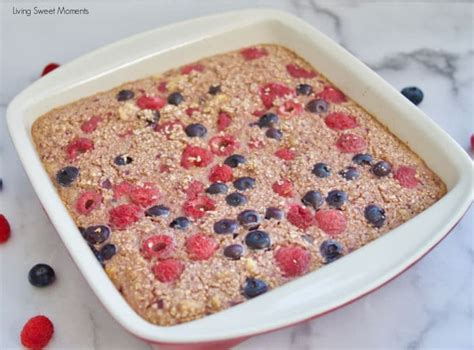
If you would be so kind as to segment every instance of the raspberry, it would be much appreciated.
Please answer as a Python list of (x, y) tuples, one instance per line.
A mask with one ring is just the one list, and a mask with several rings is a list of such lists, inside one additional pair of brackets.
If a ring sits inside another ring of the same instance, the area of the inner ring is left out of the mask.
[(292, 183), (288, 180), (281, 180), (283, 181), (278, 181), (273, 184), (272, 187), (273, 191), (283, 197), (292, 197), (293, 195), (293, 188)]
[(268, 55), (268, 51), (263, 48), (251, 47), (240, 50), (240, 53), (246, 61), (247, 60), (252, 60), (260, 58)]
[(259, 94), (263, 104), (267, 108), (272, 108), (274, 100), (278, 97), (283, 98), (281, 97), (288, 96), (293, 96), (295, 92), (290, 88), (285, 85), (278, 83), (268, 83), (260, 87)]
[(310, 210), (299, 205), (291, 205), (289, 210), (287, 216), (288, 221), (295, 226), (301, 229), (306, 229), (313, 225), (314, 225), (314, 218)]
[(144, 258), (149, 259), (156, 258), (160, 260), (169, 258), (172, 255), (176, 248), (172, 237), (165, 235), (160, 234), (149, 237), (142, 242), (142, 246), (140, 252)]
[(209, 179), (212, 182), (223, 182), (223, 183), (232, 181), (233, 176), (231, 167), (225, 164), (219, 164), (215, 166), (210, 170)]
[(9, 223), (4, 215), (0, 214), (0, 244), (4, 243), (8, 240), (10, 236), (11, 230)]
[(82, 193), (77, 200), (75, 205), (76, 209), (80, 214), (85, 215), (89, 215), (95, 208), (99, 207), (102, 202), (102, 196), (99, 192), (93, 191), (87, 191), (83, 193)]
[(330, 128), (336, 130), (344, 130), (354, 128), (358, 126), (357, 120), (353, 116), (343, 113), (339, 112), (335, 112), (330, 114), (325, 118), (325, 124)]
[(295, 78), (313, 78), (317, 75), (314, 71), (310, 70), (306, 70), (303, 68), (295, 64), (289, 64), (285, 66), (287, 70), (290, 75)]
[(41, 74), (41, 76), (44, 76), (54, 70), (60, 66), (59, 64), (55, 63), (49, 63), (49, 64), (45, 66)]
[(229, 127), (232, 121), (232, 119), (229, 114), (228, 114), (225, 112), (220, 112), (218, 116), (217, 123), (217, 127), (218, 131), (222, 131)]
[(316, 96), (329, 102), (335, 103), (339, 103), (346, 102), (347, 100), (344, 94), (339, 90), (329, 86), (326, 86), (321, 92), (316, 95)]
[(158, 91), (162, 93), (168, 92), (167, 91), (167, 81), (163, 81), (159, 83), (158, 87)]
[(310, 253), (305, 249), (299, 246), (288, 246), (279, 248), (275, 253), (274, 257), (282, 273), (286, 277), (292, 277), (299, 276), (308, 272), (310, 263)]
[(471, 151), (474, 151), (474, 134), (472, 134), (470, 138), (470, 145)]
[(109, 221), (111, 226), (119, 230), (122, 230), (126, 228), (136, 222), (140, 219), (142, 215), (142, 211), (137, 205), (131, 204), (123, 204), (111, 209), (109, 212)]
[(94, 146), (93, 141), (87, 138), (75, 138), (75, 139), (71, 141), (68, 145), (66, 149), (66, 151), (70, 160), (74, 160), (77, 158), (78, 154), (81, 154), (86, 152), (94, 148)]
[(315, 217), (317, 222), (319, 226), (323, 231), (329, 235), (333, 236), (342, 233), (346, 229), (347, 223), (346, 219), (344, 215), (341, 211), (334, 209), (328, 209), (324, 210), (320, 210), (316, 213)]
[(280, 148), (282, 149), (278, 149), (275, 153), (276, 156), (283, 160), (285, 160), (289, 161), (294, 159), (296, 155), (297, 154), (293, 151), (287, 148)]
[(166, 100), (161, 98), (157, 96), (144, 96), (146, 95), (139, 97), (136, 103), (139, 108), (142, 109), (147, 109), (158, 110), (165, 106), (166, 102)]
[(219, 156), (227, 156), (232, 154), (240, 145), (238, 141), (232, 136), (228, 135), (224, 135), (222, 136), (215, 136), (211, 138), (209, 142), (210, 148), (212, 153)]
[(288, 116), (295, 116), (300, 115), (303, 111), (304, 110), (303, 105), (293, 100), (286, 100), (278, 109), (278, 110), (281, 115)]
[(210, 258), (218, 248), (219, 246), (215, 239), (209, 236), (202, 234), (198, 233), (191, 236), (186, 240), (186, 250), (188, 255), (191, 260), (206, 260)]
[(162, 133), (166, 135), (167, 139), (170, 139), (172, 135), (178, 131), (180, 129), (184, 129), (182, 122), (178, 120), (172, 120), (174, 121), (170, 121), (158, 124), (155, 126), (154, 131)]
[(342, 134), (336, 142), (336, 145), (338, 149), (342, 152), (347, 153), (360, 153), (364, 150), (366, 149), (367, 145), (364, 139), (361, 137), (357, 135), (353, 134)]
[(416, 177), (416, 169), (412, 167), (405, 166), (400, 166), (395, 172), (394, 174), (394, 178), (399, 182), (402, 187), (409, 188), (415, 188), (420, 182)]
[(203, 193), (204, 191), (204, 185), (202, 182), (195, 180), (191, 182), (186, 190), (186, 195), (188, 200), (190, 200), (197, 199), (199, 195)]
[(129, 193), (130, 200), (135, 204), (143, 207), (147, 207), (152, 205), (157, 201), (159, 197), (159, 193), (158, 189), (157, 189), (150, 185), (151, 186), (136, 187), (132, 189)]
[(199, 109), (197, 108), (192, 108), (190, 107), (186, 109), (185, 112), (190, 118), (194, 112), (199, 111)]
[(102, 120), (102, 118), (98, 116), (92, 116), (89, 120), (85, 121), (80, 127), (83, 132), (88, 133), (95, 131), (98, 125)]
[(191, 168), (192, 166), (197, 167), (205, 167), (211, 163), (213, 159), (213, 154), (209, 151), (200, 147), (196, 146), (192, 146), (188, 145), (183, 151), (181, 161), (181, 166), (187, 169)]
[(41, 349), (47, 346), (53, 335), (54, 331), (54, 327), (51, 321), (45, 316), (40, 315), (29, 319), (23, 327), (20, 337), (22, 345), (27, 348), (32, 349)]
[(181, 275), (185, 268), (183, 263), (177, 260), (173, 259), (168, 259), (156, 263), (153, 267), (153, 272), (155, 276), (159, 281), (164, 283), (176, 281)]
[(128, 196), (130, 192), (133, 188), (133, 185), (125, 181), (117, 185), (113, 186), (114, 199), (118, 200), (119, 199), (123, 196), (126, 195)]
[(183, 74), (189, 74), (193, 71), (201, 72), (204, 71), (204, 66), (201, 64), (191, 64), (189, 65), (183, 66), (180, 71), (182, 75)]
[(214, 201), (205, 195), (201, 195), (195, 199), (186, 201), (183, 208), (185, 214), (190, 217), (194, 219), (198, 219), (203, 217), (207, 211), (213, 211), (216, 207)]

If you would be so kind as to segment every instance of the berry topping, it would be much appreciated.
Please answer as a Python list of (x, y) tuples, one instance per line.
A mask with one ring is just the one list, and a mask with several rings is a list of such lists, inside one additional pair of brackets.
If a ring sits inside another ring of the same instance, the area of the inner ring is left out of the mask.
[(97, 260), (101, 265), (103, 267), (105, 266), (104, 261), (105, 263), (105, 260), (101, 253), (96, 249), (93, 245), (89, 244), (89, 247)]
[(100, 250), (100, 254), (101, 254), (104, 260), (109, 260), (116, 254), (117, 250), (115, 245), (113, 244), (105, 244)]
[(301, 114), (304, 110), (303, 105), (293, 100), (286, 100), (278, 109), (279, 113), (285, 116), (296, 116)]
[(343, 247), (339, 242), (329, 239), (331, 240), (326, 240), (322, 242), (319, 248), (320, 252), (320, 253), (325, 260), (325, 263), (330, 263), (338, 259), (343, 256)]
[(240, 53), (246, 61), (247, 60), (252, 60), (260, 58), (265, 56), (269, 54), (268, 53), (267, 50), (263, 48), (254, 47), (250, 47), (241, 50)]
[(114, 163), (119, 166), (122, 166), (127, 165), (133, 162), (133, 158), (127, 155), (123, 154), (122, 155), (118, 155), (114, 160)]
[(163, 93), (167, 92), (167, 83), (168, 85), (167, 81), (161, 81), (158, 86), (158, 91)]
[(340, 103), (345, 102), (347, 101), (346, 97), (342, 92), (335, 88), (328, 86), (326, 86), (321, 92), (317, 94), (317, 97), (333, 103)]
[(303, 95), (310, 96), (313, 91), (313, 89), (311, 85), (307, 84), (300, 84), (296, 87), (296, 91), (297, 95)]
[(287, 148), (281, 148), (276, 151), (275, 154), (277, 157), (283, 160), (289, 161), (294, 159), (296, 155), (296, 152)]
[(327, 234), (333, 236), (342, 233), (346, 229), (347, 225), (347, 221), (344, 215), (341, 211), (334, 209), (329, 209), (325, 210), (320, 210), (316, 213), (315, 217), (319, 227)]
[(136, 102), (137, 106), (141, 109), (145, 109), (158, 110), (165, 106), (166, 102), (167, 101), (157, 96), (142, 96)]
[(339, 173), (344, 179), (349, 180), (353, 180), (357, 179), (360, 175), (359, 171), (354, 167), (350, 166), (339, 172)]
[(356, 154), (352, 159), (353, 162), (358, 165), (371, 165), (373, 161), (373, 159), (371, 155), (366, 153), (367, 154)]
[(266, 209), (265, 215), (265, 219), (269, 220), (272, 219), (279, 220), (283, 219), (284, 215), (284, 213), (281, 209), (274, 207), (270, 207)]
[(0, 244), (4, 243), (9, 239), (11, 232), (10, 224), (4, 215), (0, 214)]
[(228, 219), (222, 219), (213, 224), (215, 225), (213, 227), (215, 233), (220, 234), (231, 234), (236, 232), (238, 228), (238, 223), (236, 220)]
[(309, 190), (302, 198), (302, 203), (306, 206), (310, 206), (314, 208), (314, 209), (318, 209), (320, 207), (324, 204), (324, 199), (322, 195), (319, 191)]
[(142, 242), (141, 250), (140, 251), (142, 256), (147, 259), (157, 258), (157, 259), (161, 260), (169, 258), (174, 252), (176, 248), (172, 237), (167, 235), (160, 234), (158, 235), (154, 235), (147, 238)]
[(184, 129), (184, 127), (181, 121), (177, 120), (171, 120), (173, 121), (169, 121), (161, 123), (155, 125), (154, 130), (155, 131), (161, 133), (165, 135), (167, 139), (171, 139), (174, 135), (180, 131), (180, 129)]
[(217, 129), (218, 131), (222, 131), (224, 130), (231, 125), (232, 121), (232, 117), (231, 119), (230, 115), (225, 112), (220, 112), (218, 116), (217, 123)]
[(273, 113), (266, 113), (261, 116), (257, 124), (260, 128), (271, 127), (275, 126), (278, 123), (279, 119), (277, 115)]
[(135, 187), (130, 191), (129, 195), (131, 202), (135, 204), (143, 207), (147, 207), (155, 203), (159, 198), (159, 191), (155, 188), (150, 185), (146, 185), (142, 187)]
[(102, 225), (94, 225), (86, 228), (83, 233), (83, 236), (86, 241), (91, 244), (98, 244), (102, 243), (109, 238), (110, 234), (110, 229), (108, 226)]
[(232, 181), (233, 178), (232, 169), (231, 167), (225, 164), (219, 164), (210, 169), (209, 180), (212, 182), (223, 182), (223, 183)]
[(228, 187), (226, 184), (218, 182), (212, 184), (206, 189), (206, 193), (213, 194), (223, 194), (227, 193), (228, 189)]
[(245, 297), (249, 299), (252, 298), (256, 297), (267, 292), (268, 288), (267, 284), (262, 280), (254, 278), (247, 278), (243, 287), (243, 293)]
[(197, 219), (201, 218), (205, 215), (207, 211), (213, 211), (216, 207), (214, 201), (205, 195), (201, 195), (195, 199), (189, 200), (184, 204), (183, 209), (185, 214), (193, 219)]
[(277, 140), (278, 141), (282, 139), (283, 135), (282, 131), (281, 131), (278, 129), (272, 128), (268, 128), (265, 134), (266, 136), (266, 137)]
[(67, 166), (57, 172), (56, 177), (57, 182), (62, 186), (66, 187), (71, 185), (76, 179), (79, 175), (79, 169), (75, 167), (71, 166)]
[(198, 198), (200, 194), (204, 193), (204, 184), (201, 182), (197, 180), (193, 180), (188, 186), (186, 189), (186, 197), (188, 200), (192, 200)]
[(382, 227), (386, 219), (385, 210), (379, 206), (375, 204), (371, 204), (366, 207), (364, 211), (364, 215), (368, 222), (372, 224), (373, 226), (378, 228)]
[(285, 85), (278, 83), (268, 83), (261, 87), (259, 92), (262, 102), (266, 108), (272, 108), (275, 98), (282, 98), (286, 96), (293, 96), (294, 90), (290, 88)]
[(30, 283), (34, 286), (39, 287), (43, 287), (47, 286), (51, 284), (55, 281), (55, 271), (49, 265), (45, 264), (35, 264), (30, 270), (28, 275), (28, 279)]
[(183, 102), (184, 100), (184, 98), (180, 92), (174, 92), (169, 95), (167, 100), (169, 104), (171, 104), (177, 106)]
[(241, 225), (245, 228), (250, 229), (256, 229), (259, 225), (261, 221), (260, 215), (254, 210), (245, 210), (239, 214), (237, 218), (240, 224)]
[(339, 138), (336, 143), (336, 146), (341, 152), (346, 153), (359, 153), (364, 150), (366, 149), (367, 145), (364, 139), (361, 137), (357, 135), (353, 134), (344, 134), (339, 137)]
[(343, 191), (335, 190), (333, 190), (328, 193), (326, 200), (327, 204), (331, 207), (337, 208), (341, 208), (347, 200), (348, 198), (347, 193)]
[(324, 113), (328, 112), (329, 107), (328, 103), (325, 100), (321, 99), (313, 99), (306, 104), (306, 108), (309, 112), (317, 114)]
[(81, 125), (81, 130), (86, 133), (91, 133), (96, 130), (97, 127), (100, 122), (102, 122), (102, 118), (98, 116), (93, 116), (82, 124)]
[(474, 134), (472, 134), (470, 138), (470, 148), (473, 153), (474, 151)]
[(75, 206), (77, 212), (83, 215), (88, 215), (102, 203), (102, 196), (99, 192), (93, 191), (86, 191), (81, 194), (77, 200)]
[(317, 75), (316, 74), (313, 70), (307, 70), (295, 64), (289, 64), (285, 66), (287, 70), (290, 75), (295, 78), (313, 78)]
[(117, 229), (122, 230), (128, 227), (139, 220), (142, 215), (142, 210), (137, 205), (131, 204), (123, 204), (111, 209), (109, 212), (109, 221), (112, 227)]
[(271, 240), (269, 235), (265, 231), (257, 230), (253, 230), (255, 231), (250, 231), (245, 237), (245, 242), (248, 247), (252, 249), (262, 249), (269, 248), (271, 244)]
[(276, 261), (278, 266), (285, 277), (294, 277), (299, 276), (304, 274), (309, 271), (311, 257), (309, 251), (299, 246), (288, 246), (284, 247), (281, 247), (275, 252), (274, 257)]
[(145, 215), (151, 217), (161, 216), (165, 217), (169, 216), (170, 212), (170, 209), (167, 207), (163, 205), (157, 205), (149, 208), (145, 211)]
[(246, 162), (246, 158), (244, 156), (237, 154), (235, 154), (228, 157), (224, 160), (224, 164), (225, 164), (231, 167), (231, 168), (235, 168), (239, 166), (240, 164), (244, 164)]
[(403, 95), (415, 105), (419, 105), (422, 101), (424, 97), (422, 90), (417, 87), (413, 86), (409, 87), (407, 87), (401, 90), (402, 95)]
[(190, 124), (185, 128), (185, 132), (188, 137), (203, 137), (207, 134), (207, 130), (205, 126), (201, 124), (197, 123), (193, 123), (195, 124)]
[(256, 182), (255, 178), (244, 176), (246, 177), (241, 177), (237, 179), (233, 182), (234, 187), (239, 190), (244, 191), (251, 189), (255, 186), (255, 182)]
[(177, 218), (173, 220), (170, 224), (170, 227), (173, 228), (177, 229), (184, 230), (189, 227), (191, 223), (189, 219), (186, 217), (177, 217)]
[(153, 272), (155, 276), (160, 282), (164, 283), (176, 281), (178, 279), (179, 279), (185, 268), (183, 263), (177, 260), (171, 259), (161, 261), (157, 262), (153, 267)]
[(66, 149), (66, 151), (68, 155), (69, 160), (75, 160), (79, 154), (82, 154), (88, 151), (93, 149), (94, 147), (93, 141), (87, 138), (76, 138), (69, 143)]
[(297, 227), (301, 229), (306, 229), (313, 225), (314, 225), (314, 218), (310, 210), (303, 207), (299, 205), (291, 205), (289, 210), (287, 214), (287, 218), (290, 223)]
[(232, 154), (240, 145), (238, 141), (233, 136), (227, 135), (222, 136), (216, 136), (212, 137), (209, 141), (210, 148), (212, 153), (219, 156), (228, 156)]
[(209, 88), (208, 93), (212, 95), (216, 95), (221, 92), (221, 86), (219, 85), (211, 85)]
[(292, 197), (293, 195), (293, 188), (292, 183), (288, 180), (281, 180), (274, 183), (273, 182), (272, 188), (274, 192), (283, 197)]
[(48, 63), (44, 68), (41, 74), (41, 76), (44, 76), (48, 74), (59, 67), (60, 67), (60, 65), (56, 63)]
[(378, 177), (382, 177), (386, 176), (390, 174), (392, 168), (391, 164), (385, 161), (380, 161), (373, 165), (372, 170), (373, 174), (377, 176)]
[(343, 130), (350, 129), (354, 128), (358, 126), (357, 120), (353, 116), (340, 112), (333, 112), (335, 113), (330, 113), (325, 119), (325, 124), (330, 128), (334, 130)]
[(54, 331), (54, 327), (51, 321), (45, 316), (41, 315), (29, 319), (23, 327), (20, 337), (22, 345), (26, 348), (31, 349), (41, 349), (45, 348), (51, 339), (53, 335)]
[(331, 174), (331, 170), (329, 166), (327, 164), (323, 163), (316, 163), (313, 168), (312, 173), (318, 177), (321, 178), (325, 178), (330, 176)]
[(180, 71), (182, 75), (183, 74), (185, 75), (189, 74), (194, 71), (197, 72), (203, 72), (204, 70), (204, 66), (201, 64), (191, 64), (189, 65), (183, 66)]
[(226, 247), (225, 247), (223, 252), (224, 256), (233, 260), (237, 260), (241, 258), (244, 252), (244, 247), (240, 244), (232, 244)]
[(195, 260), (206, 260), (210, 258), (218, 248), (219, 246), (215, 239), (209, 236), (204, 235), (198, 233), (191, 236), (186, 240), (186, 250), (188, 255), (190, 259)]
[(394, 176), (394, 178), (398, 181), (401, 186), (407, 188), (415, 188), (420, 182), (416, 177), (416, 169), (412, 167), (405, 166), (401, 166), (395, 171)]
[(247, 202), (247, 198), (243, 194), (236, 192), (235, 192), (226, 196), (225, 200), (228, 205), (235, 207), (245, 204)]
[(127, 196), (134, 187), (133, 185), (128, 182), (124, 181), (114, 186), (113, 187), (114, 199), (118, 200), (119, 199), (124, 196)]
[(131, 90), (120, 90), (116, 96), (116, 99), (119, 101), (126, 101), (132, 99), (135, 95), (135, 93)]
[(200, 147), (188, 145), (183, 151), (181, 161), (181, 166), (187, 169), (193, 167), (205, 167), (211, 163), (213, 159), (213, 156), (211, 152), (207, 150)]

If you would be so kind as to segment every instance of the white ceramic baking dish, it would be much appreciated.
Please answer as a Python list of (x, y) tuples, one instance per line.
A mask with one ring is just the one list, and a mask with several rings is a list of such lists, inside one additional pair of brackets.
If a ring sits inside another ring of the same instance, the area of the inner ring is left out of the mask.
[[(32, 184), (46, 211), (73, 259), (97, 296), (117, 321), (130, 332), (152, 343), (179, 344), (198, 344), (242, 338), (273, 330), (325, 313), (368, 293), (401, 273), (435, 246), (460, 219), (473, 200), (473, 169), (471, 160), (449, 135), (391, 86), (356, 58), (316, 29), (294, 16), (273, 10), (245, 10), (191, 20), (143, 33), (102, 48), (68, 63), (33, 84), (17, 96), (8, 107), (7, 116), (10, 134)], [(128, 81), (154, 74), (212, 55), (258, 43), (278, 43), (297, 52), (326, 76), (337, 86), (371, 113), (417, 153), (442, 179), (448, 187), (448, 193), (429, 209), (382, 237), (332, 264), (247, 302), (216, 314), (191, 322), (171, 327), (162, 327), (151, 324), (137, 315), (113, 285), (86, 245), (44, 170), (33, 145), (30, 130), (36, 118), (51, 109)]]

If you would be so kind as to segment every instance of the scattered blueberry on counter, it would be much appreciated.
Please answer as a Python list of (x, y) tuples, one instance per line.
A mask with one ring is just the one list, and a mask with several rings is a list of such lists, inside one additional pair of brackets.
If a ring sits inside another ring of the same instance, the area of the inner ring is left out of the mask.
[(417, 87), (413, 86), (411, 86), (405, 88), (401, 90), (402, 95), (403, 95), (413, 103), (413, 104), (418, 105), (421, 103), (424, 97), (422, 90)]
[(55, 272), (52, 267), (46, 264), (35, 264), (30, 270), (28, 276), (29, 281), (33, 286), (38, 287), (43, 287), (47, 286), (51, 284), (55, 281)]

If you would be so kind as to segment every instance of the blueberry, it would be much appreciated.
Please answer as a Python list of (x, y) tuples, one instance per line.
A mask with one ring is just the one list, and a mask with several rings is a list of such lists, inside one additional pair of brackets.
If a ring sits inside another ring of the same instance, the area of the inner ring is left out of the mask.
[(309, 112), (318, 114), (319, 113), (325, 113), (327, 112), (329, 107), (328, 103), (324, 100), (320, 99), (313, 99), (307, 103), (306, 108)]
[(130, 164), (133, 160), (130, 156), (122, 154), (123, 155), (119, 155), (114, 159), (114, 163), (119, 166), (122, 166)]
[(350, 166), (339, 172), (339, 173), (344, 179), (349, 180), (353, 180), (357, 179), (360, 175), (359, 171), (354, 167)]
[(156, 205), (149, 208), (145, 211), (145, 215), (151, 217), (160, 216), (167, 217), (170, 213), (170, 208), (167, 207), (163, 205)]
[(385, 210), (379, 206), (374, 204), (371, 204), (366, 207), (364, 211), (364, 215), (367, 220), (368, 221), (375, 227), (379, 228), (382, 227), (386, 219)]
[(223, 253), (225, 257), (227, 257), (233, 260), (237, 260), (241, 258), (243, 254), (244, 250), (243, 246), (239, 244), (231, 244), (225, 248)]
[(216, 222), (213, 227), (215, 233), (220, 234), (231, 234), (236, 232), (238, 228), (238, 223), (236, 220), (228, 219), (223, 219)]
[(391, 164), (385, 161), (378, 161), (372, 168), (372, 172), (378, 177), (383, 177), (389, 175), (391, 171)]
[(4, 190), (3, 189), (3, 181), (0, 177), (0, 191)]
[(84, 237), (86, 241), (90, 244), (99, 244), (103, 242), (109, 238), (110, 234), (110, 229), (108, 226), (102, 225), (92, 225), (94, 226), (87, 227), (84, 232)]
[(412, 87), (407, 87), (401, 90), (401, 93), (413, 103), (418, 106), (422, 101), (424, 97), (422, 90), (417, 87), (411, 86)]
[(132, 99), (135, 95), (133, 91), (129, 90), (120, 90), (116, 96), (116, 99), (119, 101), (124, 101)]
[(185, 100), (180, 92), (172, 92), (168, 97), (168, 103), (176, 106), (183, 102)]
[(226, 196), (226, 202), (228, 205), (236, 207), (237, 206), (245, 204), (247, 202), (247, 198), (242, 194), (237, 192), (235, 192)]
[(100, 264), (104, 267), (104, 258), (100, 252), (92, 245), (89, 245), (90, 248), (96, 258)]
[(212, 184), (206, 189), (206, 193), (213, 194), (223, 194), (227, 193), (228, 189), (228, 187), (226, 184), (217, 182)]
[(35, 264), (30, 270), (28, 276), (29, 281), (33, 286), (38, 287), (43, 287), (47, 286), (51, 284), (55, 281), (55, 272), (53, 268), (46, 264)]
[(67, 166), (57, 172), (56, 177), (57, 182), (62, 186), (66, 187), (69, 186), (75, 181), (79, 174), (79, 169), (75, 167), (71, 166)]
[(310, 96), (313, 91), (313, 89), (311, 85), (307, 84), (299, 84), (296, 88), (297, 95), (305, 95)]
[(267, 292), (268, 288), (267, 284), (262, 280), (254, 278), (247, 278), (243, 288), (243, 293), (246, 298), (253, 298), (258, 296), (266, 292)]
[(235, 168), (239, 166), (240, 164), (244, 164), (246, 162), (246, 158), (244, 156), (237, 154), (235, 154), (228, 157), (224, 160), (224, 164), (225, 164), (231, 167), (231, 168)]
[(373, 159), (371, 155), (369, 154), (356, 154), (352, 159), (353, 162), (358, 165), (371, 165), (373, 161)]
[(260, 215), (254, 210), (245, 210), (240, 213), (237, 218), (240, 224), (244, 227), (248, 229), (254, 229), (258, 227), (261, 221)]
[(321, 178), (325, 178), (330, 176), (331, 174), (331, 170), (329, 166), (327, 164), (323, 163), (316, 163), (313, 168), (312, 173), (318, 177)]
[(190, 226), (191, 223), (189, 219), (185, 217), (177, 217), (177, 218), (173, 220), (170, 224), (170, 227), (173, 228), (183, 230)]
[(258, 123), (257, 123), (260, 128), (271, 127), (272, 127), (278, 123), (279, 119), (279, 118), (276, 114), (272, 113), (266, 113), (260, 117)]
[(252, 189), (254, 186), (256, 181), (254, 178), (250, 177), (240, 177), (233, 182), (234, 187), (239, 190), (244, 191), (250, 189)]
[(334, 240), (326, 240), (321, 243), (321, 244), (319, 248), (321, 254), (325, 260), (326, 263), (330, 263), (338, 259), (343, 256), (343, 246), (338, 242)]
[(85, 235), (85, 228), (81, 226), (79, 226), (78, 229), (80, 233), (84, 238)]
[(104, 260), (108, 260), (112, 258), (116, 253), (116, 246), (113, 244), (105, 244), (100, 250), (100, 254), (101, 254)]
[(333, 190), (328, 193), (326, 200), (327, 203), (330, 207), (341, 208), (347, 200), (348, 198), (346, 192), (337, 190)]
[(221, 86), (219, 85), (211, 85), (208, 90), (209, 94), (214, 95), (215, 95), (221, 92)]
[(271, 243), (271, 241), (269, 235), (265, 231), (257, 230), (253, 230), (255, 231), (251, 231), (246, 235), (245, 240), (245, 242), (248, 247), (252, 249), (262, 249), (270, 247)]
[(319, 191), (310, 190), (304, 195), (302, 199), (302, 203), (306, 206), (310, 206), (314, 208), (315, 209), (317, 209), (323, 205), (324, 201), (324, 199), (322, 195)]
[(267, 137), (273, 139), (278, 140), (278, 141), (282, 139), (283, 135), (282, 131), (278, 129), (272, 128), (268, 128), (268, 129), (265, 134)]
[(265, 219), (269, 219), (267, 220), (274, 219), (279, 220), (283, 219), (284, 215), (284, 213), (281, 209), (274, 207), (270, 207), (266, 209), (265, 215)]
[(206, 135), (207, 134), (207, 130), (205, 126), (201, 124), (197, 123), (193, 123), (195, 124), (189, 124), (185, 129), (185, 133), (190, 137), (202, 137)]

